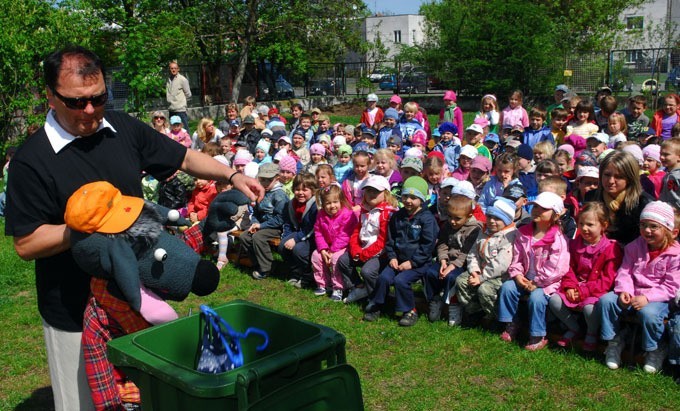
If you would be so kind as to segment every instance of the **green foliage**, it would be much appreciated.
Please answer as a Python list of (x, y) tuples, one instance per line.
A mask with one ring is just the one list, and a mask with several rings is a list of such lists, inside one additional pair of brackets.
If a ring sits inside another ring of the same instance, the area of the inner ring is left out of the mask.
[(109, 65), (121, 66), (122, 70), (115, 73), (116, 78), (127, 85), (129, 92), (125, 110), (141, 113), (146, 112), (152, 99), (164, 97), (164, 74), (168, 61), (193, 55), (193, 36), (189, 25), (185, 23), (184, 17), (168, 7), (163, 7), (153, 0), (76, 0), (74, 7), (91, 11), (95, 18), (96, 24), (106, 28), (97, 34), (102, 43), (108, 48), (99, 52)]
[(0, 137), (4, 143), (9, 138), (15, 139), (22, 135), (29, 124), (42, 122), (44, 115), (39, 114), (40, 108), (45, 106), (44, 85), (40, 65), (43, 58), (58, 47), (70, 43), (88, 44), (87, 15), (70, 13), (62, 7), (43, 0), (16, 0), (0, 2), (0, 60)]
[(640, 1), (562, 0), (491, 0), (484, 2), (464, 0), (445, 0), (424, 4), (421, 9), (426, 18), (426, 28), (428, 42), (421, 46), (405, 50), (401, 58), (422, 61), (432, 74), (449, 82), (448, 86), (470, 93), (484, 93), (490, 90), (503, 95), (516, 88), (521, 88), (525, 93), (548, 94), (554, 83), (562, 81), (562, 73), (565, 56), (575, 53), (605, 49), (610, 45), (616, 30), (620, 25), (617, 17), (624, 8)]

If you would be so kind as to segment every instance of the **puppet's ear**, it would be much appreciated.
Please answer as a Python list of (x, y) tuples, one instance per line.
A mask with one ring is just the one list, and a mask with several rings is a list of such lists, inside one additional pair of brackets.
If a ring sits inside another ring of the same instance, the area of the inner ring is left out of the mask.
[(108, 279), (112, 277), (111, 266), (111, 260), (109, 255), (112, 239), (98, 233), (87, 234), (75, 231), (71, 231), (71, 251), (74, 259), (80, 268), (88, 274), (95, 277)]
[(121, 238), (115, 238), (111, 240), (108, 252), (108, 256), (111, 269), (110, 272), (116, 283), (129, 304), (135, 311), (139, 311), (141, 306), (141, 301), (139, 271), (139, 267), (136, 255), (133, 251), (128, 242)]

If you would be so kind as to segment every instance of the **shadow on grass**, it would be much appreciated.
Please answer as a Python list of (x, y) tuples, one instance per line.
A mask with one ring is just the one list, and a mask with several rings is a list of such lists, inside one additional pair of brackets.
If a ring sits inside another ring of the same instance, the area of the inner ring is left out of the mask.
[(54, 411), (54, 401), (51, 386), (45, 386), (37, 389), (33, 391), (30, 397), (19, 404), (14, 409), (14, 411)]

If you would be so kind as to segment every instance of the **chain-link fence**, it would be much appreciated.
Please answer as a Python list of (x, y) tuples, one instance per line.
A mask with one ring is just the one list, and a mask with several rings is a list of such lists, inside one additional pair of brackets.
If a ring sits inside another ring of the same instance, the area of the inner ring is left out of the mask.
[(601, 87), (607, 84), (607, 53), (585, 53), (566, 56), (564, 60), (564, 82), (570, 89), (579, 94), (592, 94)]

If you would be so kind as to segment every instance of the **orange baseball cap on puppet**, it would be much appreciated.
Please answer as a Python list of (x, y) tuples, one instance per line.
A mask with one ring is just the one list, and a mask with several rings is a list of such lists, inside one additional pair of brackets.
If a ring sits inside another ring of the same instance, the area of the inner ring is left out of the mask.
[(64, 219), (68, 227), (77, 231), (88, 233), (97, 232), (107, 234), (119, 233), (129, 228), (140, 215), (144, 202), (142, 198), (122, 195), (120, 191), (110, 183), (103, 181), (98, 181), (83, 185), (71, 195), (67, 203)]

